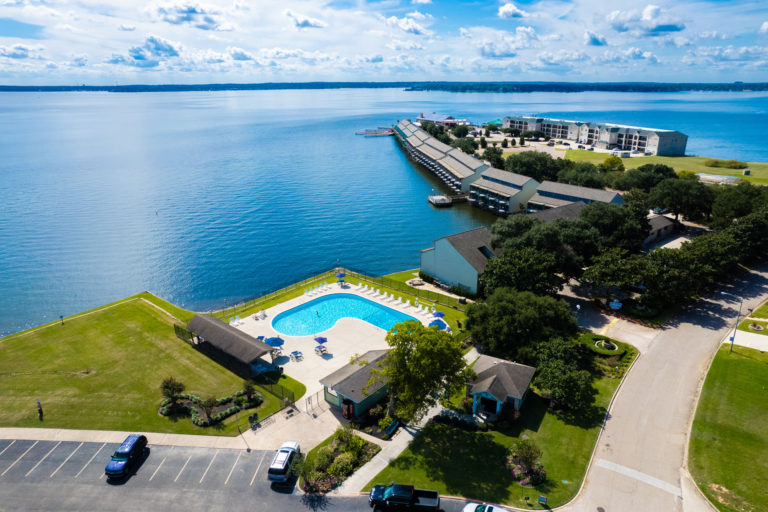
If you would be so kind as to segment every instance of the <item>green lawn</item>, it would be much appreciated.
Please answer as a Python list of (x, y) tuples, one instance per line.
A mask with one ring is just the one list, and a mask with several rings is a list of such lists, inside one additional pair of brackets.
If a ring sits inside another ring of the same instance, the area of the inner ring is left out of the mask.
[(410, 280), (418, 277), (419, 273), (419, 269), (418, 268), (395, 273), (386, 275), (384, 277), (395, 280), (400, 282), (405, 283)]
[[(752, 333), (764, 335), (768, 335), (768, 321), (764, 321), (744, 319), (739, 323), (738, 330)], [(749, 324), (755, 324), (759, 325), (763, 327), (762, 331), (753, 330), (749, 328)]]
[[(444, 425), (432, 424), (425, 428), (406, 450), (366, 486), (366, 491), (373, 485), (395, 481), (437, 490), (441, 493), (535, 509), (541, 508), (536, 502), (538, 495), (546, 495), (552, 508), (570, 500), (579, 488), (599, 432), (605, 409), (621, 380), (602, 377), (594, 382), (598, 393), (596, 407), (578, 424), (564, 421), (548, 410), (546, 401), (535, 394), (530, 394), (523, 407), (521, 420), (514, 428), (486, 432), (469, 432)], [(547, 471), (547, 482), (535, 488), (525, 488), (514, 482), (504, 463), (508, 447), (523, 434), (537, 442), (543, 451), (542, 461)], [(527, 506), (523, 496), (530, 496), (532, 505)]]
[(761, 306), (752, 312), (749, 316), (757, 318), (763, 318), (768, 319), (768, 303), (766, 303)]
[[(156, 414), (162, 398), (158, 387), (164, 377), (173, 376), (187, 385), (187, 391), (203, 397), (228, 395), (242, 387), (242, 379), (176, 337), (173, 328), (174, 320), (155, 306), (159, 306), (176, 316), (191, 318), (192, 314), (148, 294), (142, 294), (105, 307), (66, 319), (63, 325), (54, 323), (0, 339), (0, 378), (3, 392), (0, 396), (0, 426), (126, 430), (221, 435), (237, 434), (234, 416), (218, 427), (197, 428), (186, 417), (174, 422)], [(271, 394), (265, 393), (265, 401), (257, 410), (261, 418), (279, 408), (279, 400)], [(38, 422), (35, 401), (38, 397), (44, 406), (45, 422)], [(247, 414), (241, 414), (241, 428), (247, 428)]]
[[(708, 157), (686, 156), (677, 157), (665, 156), (646, 156), (642, 157), (623, 158), (622, 160), (626, 169), (636, 168), (647, 163), (658, 163), (668, 165), (678, 171), (686, 170), (698, 173), (729, 175), (738, 176), (757, 184), (768, 184), (768, 163), (762, 162), (746, 162), (751, 172), (751, 176), (742, 176), (742, 169), (730, 169), (704, 166), (704, 162), (709, 159)], [(567, 150), (566, 159), (577, 161), (586, 161), (596, 164), (602, 163), (609, 155), (605, 153), (597, 153), (585, 150)]]
[(692, 475), (702, 491), (720, 511), (757, 511), (768, 510), (768, 494), (766, 490), (766, 476), (768, 472), (768, 368), (768, 354), (735, 345), (733, 354), (729, 354), (727, 346), (722, 346), (712, 364), (703, 387), (691, 432), (689, 466)]

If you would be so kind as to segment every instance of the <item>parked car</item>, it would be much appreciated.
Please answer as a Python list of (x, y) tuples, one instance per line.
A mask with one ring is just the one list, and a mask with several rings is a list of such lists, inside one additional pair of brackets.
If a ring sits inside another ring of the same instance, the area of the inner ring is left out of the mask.
[(555, 145), (555, 142), (551, 140), (547, 142), (547, 146), (551, 146), (550, 147)]
[(561, 145), (570, 147), (572, 145), (568, 142), (565, 142)]
[(580, 144), (576, 147), (579, 149), (585, 149), (585, 146), (582, 144)]
[(488, 504), (468, 503), (462, 510), (462, 512), (510, 512), (509, 510)]
[(369, 495), (369, 505), (376, 510), (432, 510), (436, 511), (440, 510), (440, 500), (439, 493), (436, 491), (417, 489), (411, 485), (393, 484), (388, 486), (381, 485), (377, 485), (372, 488)]
[(590, 147), (586, 149), (589, 151), (593, 151), (595, 150), (594, 146), (590, 146)]
[(142, 457), (147, 446), (148, 442), (146, 436), (139, 434), (130, 434), (116, 450), (112, 456), (110, 461), (105, 468), (105, 474), (108, 479), (116, 479), (126, 477)]
[(290, 469), (292, 464), (300, 454), (300, 447), (299, 442), (289, 441), (283, 443), (281, 447), (276, 453), (268, 470), (268, 480), (275, 482), (286, 482), (292, 477)]

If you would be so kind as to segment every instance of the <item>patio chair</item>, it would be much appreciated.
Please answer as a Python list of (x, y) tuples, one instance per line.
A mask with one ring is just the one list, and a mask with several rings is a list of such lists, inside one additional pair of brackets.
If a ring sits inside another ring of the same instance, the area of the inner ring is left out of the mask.
[(267, 318), (267, 314), (266, 311), (262, 310), (258, 313), (259, 316), (262, 320)]

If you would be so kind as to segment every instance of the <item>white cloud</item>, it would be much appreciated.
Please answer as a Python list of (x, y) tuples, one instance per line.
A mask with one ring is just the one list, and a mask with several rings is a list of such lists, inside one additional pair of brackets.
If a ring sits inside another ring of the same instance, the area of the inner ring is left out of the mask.
[(293, 22), (295, 27), (299, 29), (310, 28), (323, 28), (327, 26), (327, 24), (320, 20), (303, 15), (295, 13), (290, 10), (285, 10), (284, 13), (287, 17), (291, 18)]
[(647, 5), (641, 12), (636, 10), (624, 11), (616, 10), (611, 12), (606, 19), (613, 29), (619, 32), (630, 32), (636, 35), (648, 36), (650, 37), (661, 36), (673, 32), (678, 32), (685, 29), (685, 24), (660, 7), (655, 5)]
[(699, 65), (703, 65), (715, 67), (738, 65), (738, 67), (750, 67), (763, 68), (768, 65), (768, 46), (735, 46), (729, 45), (724, 47), (720, 46), (699, 47), (689, 50), (682, 60), (688, 64)]
[(123, 23), (117, 28), (121, 31), (135, 31), (136, 28), (135, 25), (127, 24)]
[(698, 38), (703, 39), (722, 39), (722, 40), (726, 39), (726, 35), (721, 33), (716, 30), (710, 31), (703, 31), (698, 34)]
[(10, 59), (30, 59), (37, 58), (39, 53), (42, 49), (42, 47), (29, 46), (22, 44), (16, 44), (11, 46), (0, 46), (0, 57)]
[(763, 34), (768, 33), (768, 21), (764, 21), (766, 22), (763, 22), (758, 31), (759, 33)]
[(585, 45), (594, 46), (605, 46), (607, 43), (606, 39), (603, 35), (593, 32), (589, 30), (586, 30), (583, 37)]
[(181, 50), (181, 45), (167, 40), (157, 36), (152, 35), (147, 37), (142, 45), (138, 46), (134, 46), (129, 49), (127, 55), (115, 54), (105, 62), (112, 64), (117, 64), (131, 66), (141, 68), (155, 68), (159, 66), (168, 59), (179, 57)]
[(396, 51), (415, 50), (423, 50), (426, 48), (417, 42), (413, 41), (405, 41), (394, 39), (385, 45), (389, 48)]
[(512, 3), (508, 2), (499, 7), (497, 15), (501, 18), (505, 19), (518, 18), (522, 18), (528, 16), (527, 12), (519, 8)]
[(221, 30), (221, 24), (218, 18), (220, 12), (215, 9), (192, 3), (180, 3), (178, 4), (162, 5), (157, 7), (156, 12), (160, 19), (168, 23), (175, 25), (187, 25), (204, 30)]
[(423, 13), (417, 10), (414, 11), (406, 14), (405, 16), (411, 18), (418, 20), (422, 20), (431, 19), (432, 17), (431, 15)]
[(238, 61), (250, 61), (255, 60), (255, 56), (249, 52), (241, 48), (237, 47), (227, 47), (227, 52), (233, 60)]
[(627, 63), (631, 61), (645, 61), (652, 64), (657, 64), (659, 60), (656, 55), (648, 51), (644, 51), (634, 46), (623, 51), (615, 52), (617, 51), (605, 51), (602, 57), (605, 62), (616, 63)]
[(487, 58), (506, 58), (515, 57), (519, 50), (530, 47), (538, 39), (534, 27), (517, 27), (515, 33), (505, 33), (491, 40), (486, 40), (479, 44), (480, 55)]
[(432, 4), (432, 0), (412, 0), (411, 3), (417, 5), (423, 5)]
[(533, 61), (525, 63), (525, 66), (530, 69), (554, 72), (572, 69), (575, 65), (589, 60), (589, 56), (583, 52), (561, 49), (555, 52), (546, 51), (539, 54)]
[(459, 31), (460, 37), (468, 39), (472, 38), (471, 32), (465, 28), (460, 26)]
[(430, 35), (432, 31), (430, 31), (410, 17), (406, 16), (399, 18), (395, 16), (391, 16), (385, 20), (388, 26), (399, 28), (405, 32), (416, 35)]
[(69, 64), (72, 67), (84, 67), (87, 65), (88, 59), (87, 55), (79, 55), (77, 56), (73, 57)]

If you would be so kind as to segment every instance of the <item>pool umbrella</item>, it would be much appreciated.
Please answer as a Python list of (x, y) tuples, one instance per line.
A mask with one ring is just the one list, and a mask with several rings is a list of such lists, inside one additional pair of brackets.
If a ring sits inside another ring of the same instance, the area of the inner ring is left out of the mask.
[(328, 338), (319, 336), (314, 338), (317, 343), (320, 344), (327, 342), (327, 339)]
[(347, 276), (346, 275), (345, 273), (337, 273), (336, 276), (337, 278), (341, 279)]
[(438, 311), (437, 311), (433, 313), (433, 316), (437, 318), (441, 318), (445, 316), (445, 313)]
[(444, 329), (448, 326), (445, 322), (440, 319), (434, 319), (429, 325), (429, 327), (436, 326), (441, 330), (446, 330)]
[(281, 338), (277, 337), (269, 337), (271, 338), (267, 338), (264, 342), (269, 345), (273, 347), (278, 347), (283, 345), (285, 341)]

